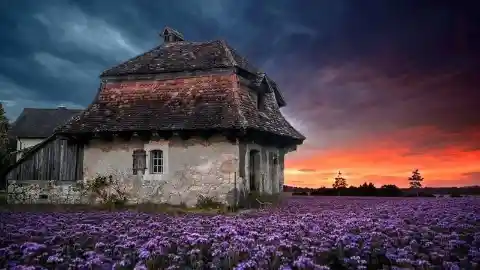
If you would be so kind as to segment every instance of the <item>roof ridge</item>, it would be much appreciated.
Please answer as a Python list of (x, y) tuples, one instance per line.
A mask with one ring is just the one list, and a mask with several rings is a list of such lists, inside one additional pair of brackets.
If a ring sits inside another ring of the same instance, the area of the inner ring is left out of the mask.
[(41, 108), (29, 107), (25, 107), (24, 110), (60, 110), (75, 111), (77, 110), (80, 111), (84, 109), (79, 109), (64, 107), (60, 108), (56, 107), (58, 108)]
[(231, 62), (232, 65), (236, 67), (238, 64), (236, 60), (235, 60), (231, 50), (228, 45), (226, 41), (222, 39), (220, 40), (219, 40), (226, 53), (228, 58)]
[(27, 108), (22, 108), (25, 110), (32, 110), (41, 111), (39, 110), (48, 111), (54, 111), (58, 110), (71, 111), (80, 111), (84, 109), (77, 109), (65, 107), (59, 108), (37, 108), (29, 107)]
[(115, 65), (112, 67), (106, 69), (102, 72), (100, 73), (100, 77), (103, 77), (106, 72), (113, 70), (122, 65), (126, 64), (142, 57), (156, 49), (157, 49), (165, 45), (166, 44), (161, 44), (141, 54), (135, 56), (127, 60)]
[[(148, 50), (143, 53), (142, 53), (112, 66), (104, 70), (100, 73), (100, 78), (108, 76), (107, 74), (112, 71), (113, 71), (123, 65), (127, 65), (130, 63), (140, 59), (146, 55), (153, 52), (155, 50), (157, 50), (163, 47), (163, 48), (167, 48), (174, 47), (180, 45), (199, 45), (216, 43), (223, 41), (220, 39), (213, 39), (215, 40), (203, 41), (181, 41), (170, 43), (163, 43)], [(111, 75), (114, 76), (116, 75)]]

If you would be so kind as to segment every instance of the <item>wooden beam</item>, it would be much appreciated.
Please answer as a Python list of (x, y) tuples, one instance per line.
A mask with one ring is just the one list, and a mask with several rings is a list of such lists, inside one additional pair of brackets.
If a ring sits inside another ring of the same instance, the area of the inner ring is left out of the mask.
[(153, 131), (151, 134), (151, 140), (155, 141), (159, 141), (161, 138), (160, 134), (156, 131)]
[(100, 134), (99, 132), (100, 139), (104, 140), (105, 141), (109, 142), (113, 141), (114, 137), (114, 134), (110, 132), (101, 132)]
[(127, 131), (122, 131), (124, 132), (119, 132), (118, 137), (125, 141), (127, 141), (127, 142), (131, 140), (133, 135), (133, 132)]
[(214, 135), (214, 131), (212, 130), (203, 130), (198, 132), (200, 138), (205, 139), (203, 140), (207, 141)]
[(158, 133), (161, 138), (165, 140), (168, 140), (173, 137), (173, 132), (171, 131), (159, 131)]
[(178, 132), (178, 134), (181, 139), (186, 141), (187, 140), (191, 138), (192, 136), (191, 132), (185, 130), (183, 131)]
[(228, 129), (230, 130), (224, 130), (226, 131), (222, 132), (223, 136), (225, 136), (228, 141), (232, 143), (236, 143), (237, 142), (237, 138), (238, 138), (235, 130), (234, 130)]
[(139, 134), (138, 135), (141, 140), (145, 142), (149, 142), (151, 140), (152, 136), (152, 132), (148, 131), (142, 131), (137, 133)]

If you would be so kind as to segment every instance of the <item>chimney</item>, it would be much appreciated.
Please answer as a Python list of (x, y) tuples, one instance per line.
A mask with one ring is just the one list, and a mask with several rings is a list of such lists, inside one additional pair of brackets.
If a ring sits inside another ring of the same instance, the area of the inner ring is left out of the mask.
[(175, 42), (184, 41), (184, 38), (182, 34), (176, 30), (167, 26), (168, 27), (165, 27), (160, 36), (162, 36), (164, 41), (164, 43), (170, 43)]

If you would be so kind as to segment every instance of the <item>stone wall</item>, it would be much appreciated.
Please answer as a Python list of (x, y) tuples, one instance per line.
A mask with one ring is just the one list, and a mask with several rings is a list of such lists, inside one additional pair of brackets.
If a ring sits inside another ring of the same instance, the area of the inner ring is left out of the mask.
[[(123, 142), (119, 141), (108, 142), (98, 141), (93, 141), (85, 148), (84, 165), (84, 182), (98, 175), (112, 175), (119, 180), (123, 187), (131, 196), (129, 201), (133, 203), (146, 202), (195, 205), (200, 195), (211, 197), (223, 203), (232, 203), (234, 195), (234, 179), (238, 174), (238, 146), (227, 141), (221, 137), (215, 137), (208, 141), (193, 139), (186, 141), (175, 138), (169, 141), (158, 140), (145, 143), (138, 141)], [(145, 149), (147, 153), (147, 169), (145, 175), (133, 175), (132, 166), (132, 154), (135, 149)], [(151, 150), (164, 150), (164, 173), (160, 175), (149, 175), (149, 155)]]
[(69, 182), (62, 182), (54, 183), (46, 181), (37, 181), (33, 180), (25, 181), (20, 181), (10, 180), (7, 187), (8, 195), (8, 203), (45, 203), (68, 204), (72, 204), (86, 203), (88, 202), (86, 197), (82, 196), (80, 190), (76, 187), (75, 183)]

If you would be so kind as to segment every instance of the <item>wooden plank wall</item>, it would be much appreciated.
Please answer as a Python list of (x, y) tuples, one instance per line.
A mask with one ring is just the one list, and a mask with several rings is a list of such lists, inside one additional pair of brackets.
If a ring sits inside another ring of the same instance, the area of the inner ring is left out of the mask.
[(56, 138), (43, 145), (27, 158), (10, 171), (7, 176), (7, 180), (44, 180), (75, 181), (83, 178), (83, 146), (72, 141), (62, 138)]

